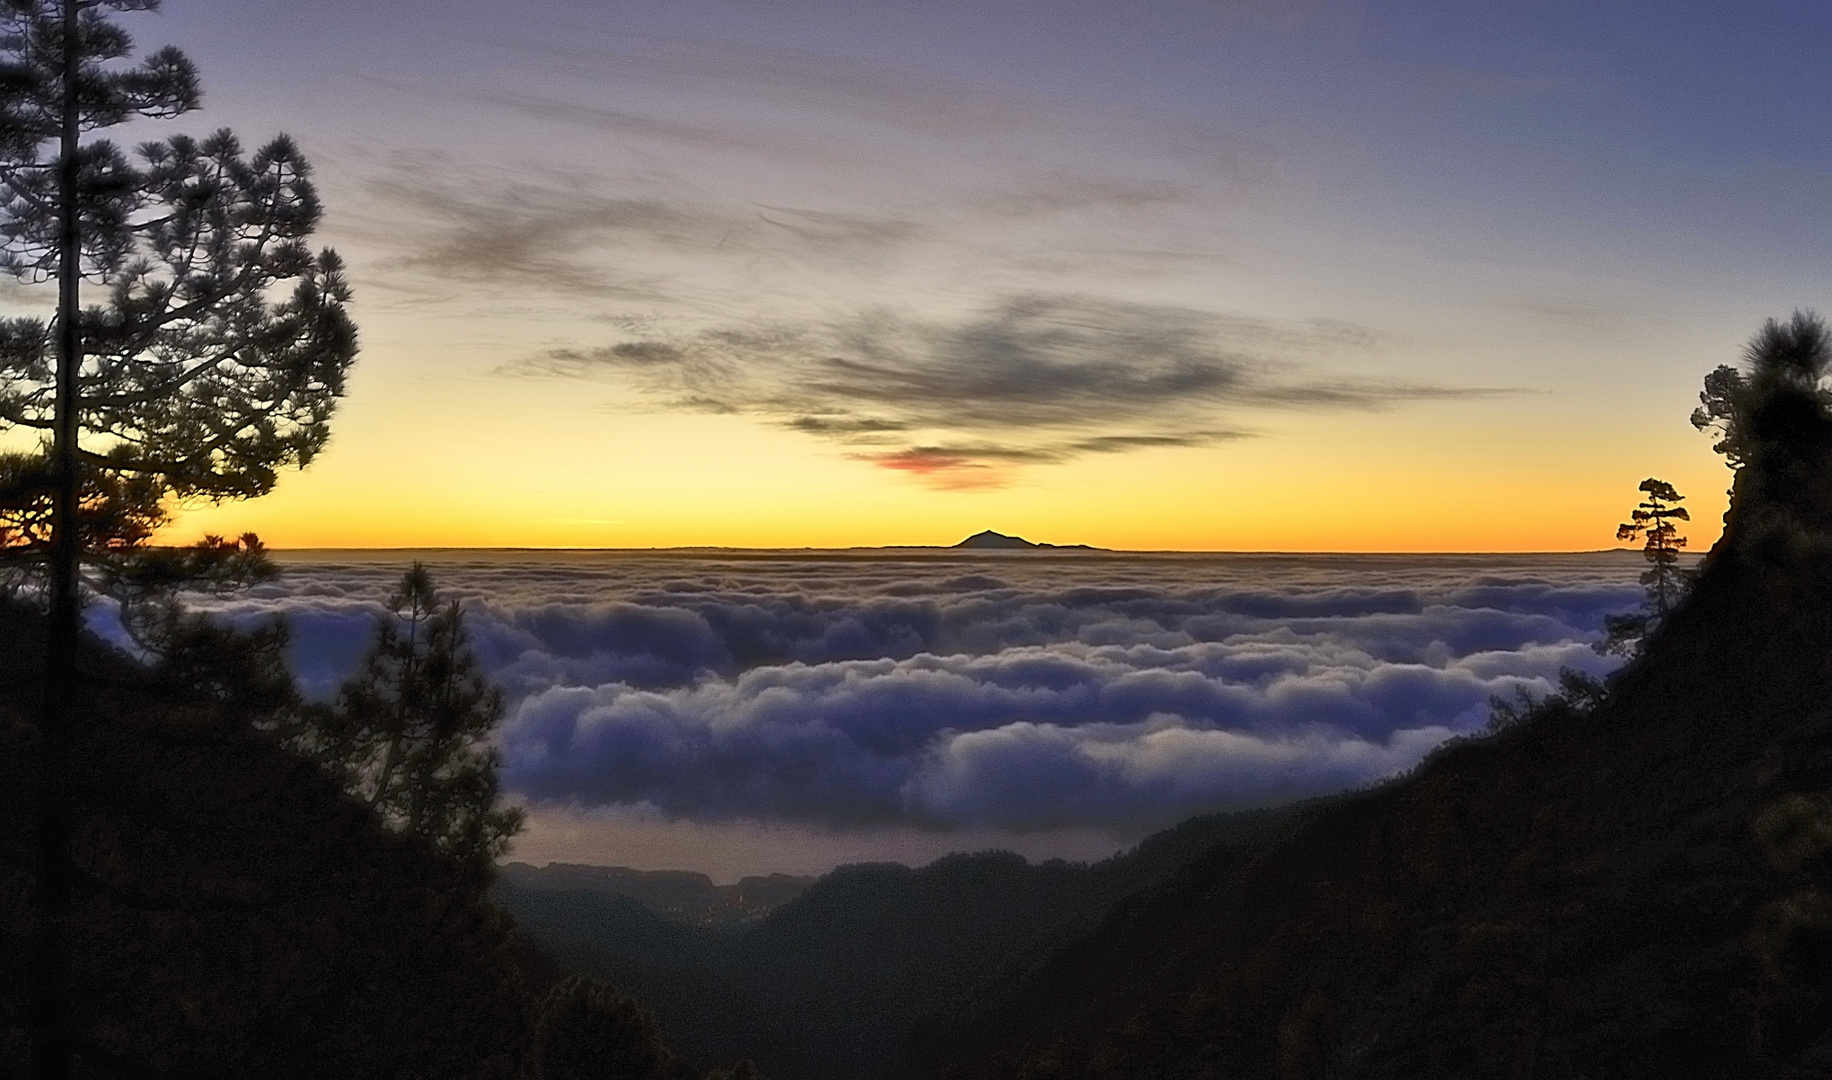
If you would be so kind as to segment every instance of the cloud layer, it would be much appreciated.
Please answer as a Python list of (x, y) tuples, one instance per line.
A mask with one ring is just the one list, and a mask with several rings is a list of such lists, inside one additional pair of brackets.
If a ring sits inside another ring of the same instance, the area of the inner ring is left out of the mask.
[[(1410, 767), (1443, 738), (1482, 727), (1490, 695), (1550, 691), (1561, 665), (1601, 673), (1608, 665), (1590, 649), (1604, 614), (1636, 605), (1635, 561), (1618, 554), (1540, 557), (1007, 556), (912, 552), (796, 558), (744, 554), (454, 557), (432, 564), (440, 586), (465, 600), (475, 651), (513, 700), (502, 734), (508, 788), (531, 803), (633, 809), (691, 821), (752, 821), (836, 829), (898, 827), (1013, 831), (1091, 828), (1132, 836), (1198, 812), (1273, 803), (1353, 786)], [(309, 690), (328, 695), (359, 656), (375, 606), (401, 567), (364, 560), (295, 564), (282, 584), (219, 609), (237, 621), (285, 614), (295, 629), (295, 662)]]

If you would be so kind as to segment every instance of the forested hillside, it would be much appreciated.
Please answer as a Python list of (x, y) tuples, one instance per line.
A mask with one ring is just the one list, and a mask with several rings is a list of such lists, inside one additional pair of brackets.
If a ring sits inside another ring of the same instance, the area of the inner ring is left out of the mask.
[(1052, 862), (1034, 866), (1005, 851), (951, 856), (921, 869), (885, 864), (849, 866), (833, 872), (755, 925), (714, 930), (661, 916), (635, 899), (582, 888), (535, 888), (541, 879), (525, 874), (507, 875), (495, 891), (499, 900), (557, 964), (606, 979), (632, 993), (654, 1011), (669, 1039), (690, 1057), (715, 1061), (751, 1055), (770, 1078), (836, 1078), (881, 1075), (906, 1068), (899, 1051), (914, 1032), (951, 1029), (962, 1016), (986, 1012), (1055, 950), (1092, 932), (1115, 900), (1153, 887), (1215, 844), (1257, 834), (1280, 815), (1261, 812), (1199, 818), (1147, 840), (1131, 853), (1090, 866)]

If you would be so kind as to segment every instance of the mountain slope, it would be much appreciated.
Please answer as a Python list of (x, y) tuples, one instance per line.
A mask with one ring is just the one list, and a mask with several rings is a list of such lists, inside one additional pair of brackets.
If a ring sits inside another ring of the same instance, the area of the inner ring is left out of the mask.
[(667, 920), (633, 900), (585, 890), (540, 890), (527, 875), (499, 882), (496, 896), (555, 962), (609, 980), (653, 1008), (671, 1042), (695, 1060), (715, 1061), (750, 1055), (776, 1080), (813, 1080), (884, 1075), (898, 1070), (898, 1053), (913, 1030), (946, 1031), (955, 1016), (983, 1013), (1056, 949), (1093, 931), (1105, 911), (1120, 897), (1152, 887), (1212, 847), (1256, 834), (1278, 819), (1276, 812), (1201, 817), (1148, 839), (1131, 852), (1092, 866), (1052, 862), (1034, 866), (1004, 851), (951, 856), (918, 870), (887, 863), (837, 869), (757, 924), (712, 930)]

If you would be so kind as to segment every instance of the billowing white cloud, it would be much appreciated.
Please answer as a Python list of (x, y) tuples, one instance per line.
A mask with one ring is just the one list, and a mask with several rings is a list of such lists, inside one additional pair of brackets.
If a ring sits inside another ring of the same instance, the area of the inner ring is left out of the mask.
[(1536, 643), (1432, 663), (1382, 661), (1336, 635), (1268, 642), (1235, 640), (1181, 646), (1056, 644), (1015, 646), (996, 653), (764, 665), (729, 678), (707, 675), (686, 688), (641, 689), (627, 683), (553, 688), (525, 699), (505, 737), (511, 786), (534, 798), (648, 804), (680, 816), (789, 818), (831, 825), (903, 821), (933, 827), (1102, 825), (1131, 830), (1208, 810), (1259, 805), (1335, 790), (1404, 769), (1446, 736), (1481, 726), (1491, 694), (1548, 690), (1560, 666), (1599, 667), (1583, 642)]
[[(1602, 674), (1610, 665), (1591, 650), (1604, 614), (1636, 606), (1633, 556), (1468, 557), (1058, 556), (892, 553), (800, 559), (741, 554), (449, 556), (432, 563), (439, 585), (465, 602), (474, 651), (512, 700), (501, 735), (508, 789), (536, 805), (632, 808), (678, 820), (771, 822), (830, 829), (1099, 830), (1130, 836), (1202, 811), (1272, 804), (1363, 783), (1408, 768), (1447, 736), (1481, 728), (1491, 695), (1551, 691), (1561, 666)], [(308, 691), (328, 696), (361, 653), (367, 625), (402, 566), (367, 560), (295, 564), (282, 583), (217, 608), (238, 621), (284, 615), (294, 628), (293, 660)]]

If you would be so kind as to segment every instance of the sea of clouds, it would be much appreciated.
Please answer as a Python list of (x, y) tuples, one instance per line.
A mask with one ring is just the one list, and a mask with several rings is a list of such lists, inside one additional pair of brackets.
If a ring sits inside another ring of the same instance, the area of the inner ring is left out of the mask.
[[(1551, 692), (1561, 666), (1603, 675), (1614, 663), (1593, 651), (1605, 616), (1640, 604), (1635, 553), (1515, 556), (1142, 555), (1138, 554), (884, 552), (422, 553), (444, 595), (463, 600), (474, 654), (509, 699), (500, 735), (506, 788), (529, 806), (636, 812), (671, 821), (765, 823), (831, 831), (883, 829), (1008, 833), (1076, 829), (1133, 837), (1196, 813), (1271, 804), (1359, 785), (1409, 768), (1446, 737), (1482, 730), (1492, 696)], [(240, 624), (280, 616), (292, 626), (292, 661), (307, 692), (328, 698), (359, 661), (378, 611), (412, 553), (289, 555), (283, 580), (213, 608)]]

